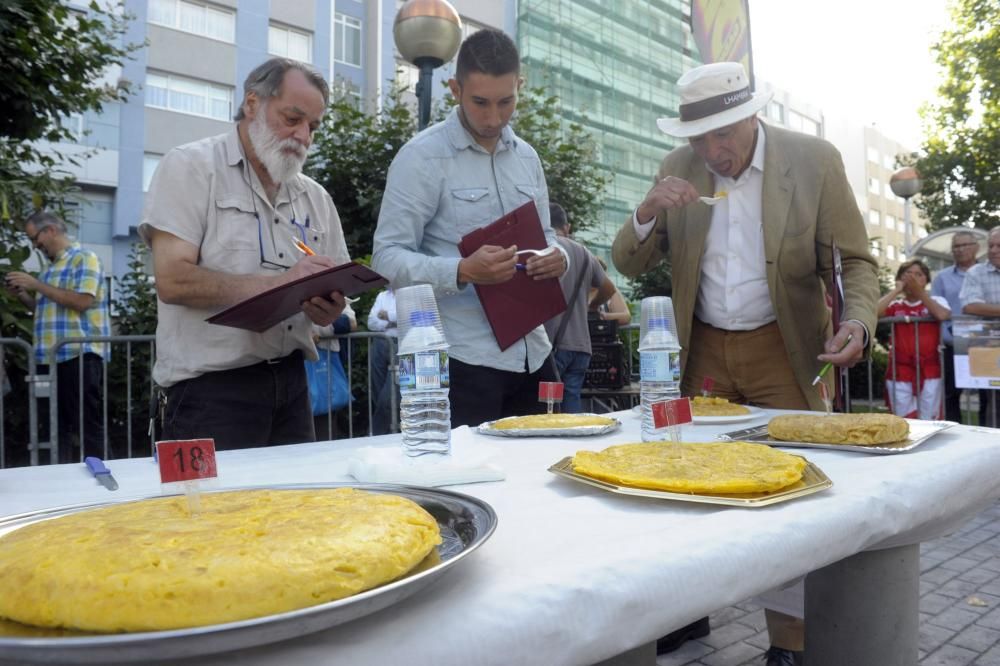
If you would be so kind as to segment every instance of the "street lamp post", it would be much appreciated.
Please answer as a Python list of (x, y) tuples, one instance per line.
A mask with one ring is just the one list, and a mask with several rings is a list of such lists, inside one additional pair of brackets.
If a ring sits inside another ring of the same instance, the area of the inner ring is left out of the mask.
[(911, 242), (910, 199), (920, 191), (922, 186), (922, 181), (916, 169), (912, 167), (904, 167), (894, 172), (890, 179), (890, 187), (895, 195), (904, 199), (904, 253), (909, 260)]
[(447, 0), (407, 0), (396, 15), (393, 32), (396, 45), (401, 55), (420, 70), (420, 78), (417, 85), (419, 129), (423, 129), (429, 124), (433, 70), (451, 60), (455, 55), (461, 43), (461, 21), (457, 12)]

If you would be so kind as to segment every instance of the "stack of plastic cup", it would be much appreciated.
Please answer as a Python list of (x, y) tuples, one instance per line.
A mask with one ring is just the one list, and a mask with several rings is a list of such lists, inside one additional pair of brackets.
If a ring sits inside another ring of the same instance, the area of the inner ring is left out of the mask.
[(432, 287), (426, 284), (419, 284), (395, 290), (398, 333), (398, 353), (402, 354), (429, 349), (448, 348)]
[(651, 408), (654, 403), (680, 398), (680, 352), (671, 297), (646, 297), (641, 303), (641, 316), (639, 349), (640, 355), (640, 391), (643, 441), (658, 441), (669, 435), (677, 436), (676, 429), (669, 433), (666, 428), (656, 429)]
[(645, 297), (641, 302), (640, 342), (639, 351), (643, 350), (644, 346), (654, 348), (661, 347), (665, 345), (676, 345), (678, 340), (672, 298), (665, 296)]
[(432, 289), (429, 285), (416, 285), (395, 290), (396, 306), (399, 331), (398, 359), (400, 395), (400, 426), (403, 437), (403, 450), (408, 456), (415, 457), (427, 454), (448, 454), (450, 450), (450, 418), (448, 346)]

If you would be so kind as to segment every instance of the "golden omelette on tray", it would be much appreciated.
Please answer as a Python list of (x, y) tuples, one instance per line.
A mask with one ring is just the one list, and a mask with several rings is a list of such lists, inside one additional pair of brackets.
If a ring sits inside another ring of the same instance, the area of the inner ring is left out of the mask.
[(801, 479), (807, 464), (803, 458), (760, 444), (741, 442), (687, 443), (652, 442), (611, 446), (599, 452), (580, 451), (573, 457), (573, 470), (579, 474), (624, 486), (681, 493), (704, 494), (743, 494), (776, 491), (796, 483)]
[(398, 578), (415, 568), (441, 542), (437, 520), (416, 503), (403, 497), (344, 488), (297, 490), (252, 490), (202, 494), (201, 513), (191, 517), (184, 497), (165, 497), (98, 508), (28, 525), (0, 537), (0, 617), (35, 626), (70, 628), (94, 632), (126, 632), (168, 630), (231, 622), (299, 609), (351, 596)]
[(821, 415), (799, 414), (783, 415), (772, 418), (768, 424), (768, 433), (773, 439), (792, 442), (843, 444), (873, 446), (905, 440), (909, 435), (909, 425), (905, 419), (891, 414), (841, 414)]
[(748, 407), (730, 402), (728, 399), (716, 397), (697, 396), (691, 399), (691, 405), (692, 415), (701, 417), (716, 416), (733, 416), (749, 414), (750, 410)]
[(538, 414), (534, 415), (503, 418), (493, 422), (491, 427), (495, 430), (529, 429), (559, 429), (588, 426), (609, 426), (615, 424), (615, 420), (611, 418), (588, 414)]

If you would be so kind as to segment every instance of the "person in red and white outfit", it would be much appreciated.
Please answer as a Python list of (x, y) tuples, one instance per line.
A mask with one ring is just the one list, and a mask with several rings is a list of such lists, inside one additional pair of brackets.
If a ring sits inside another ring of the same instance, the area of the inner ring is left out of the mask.
[(886, 400), (893, 414), (909, 418), (932, 419), (942, 418), (943, 383), (940, 353), (941, 335), (940, 321), (950, 320), (951, 312), (947, 300), (939, 296), (933, 296), (927, 289), (931, 276), (928, 268), (921, 260), (910, 260), (900, 265), (896, 275), (895, 288), (881, 298), (878, 304), (878, 317), (934, 318), (938, 321), (896, 323), (886, 371)]

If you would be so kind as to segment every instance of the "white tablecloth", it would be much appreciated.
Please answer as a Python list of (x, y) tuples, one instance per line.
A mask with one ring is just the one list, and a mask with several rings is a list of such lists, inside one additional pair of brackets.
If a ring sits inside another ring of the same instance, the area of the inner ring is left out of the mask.
[[(832, 489), (787, 503), (752, 509), (662, 501), (618, 495), (556, 477), (546, 468), (580, 448), (595, 449), (639, 439), (638, 417), (621, 411), (622, 431), (599, 437), (552, 439), (486, 437), (465, 429), (454, 436), (453, 447), (499, 446), (507, 481), (450, 487), (490, 502), (500, 519), (493, 538), (432, 587), (390, 608), (339, 627), (281, 643), (190, 660), (190, 664), (341, 664), (355, 666), (362, 664), (586, 664), (604, 659), (651, 641), (671, 629), (865, 549), (911, 543), (935, 537), (954, 527), (1000, 496), (1000, 431), (965, 427), (949, 429), (910, 453), (886, 456), (815, 449), (794, 449), (816, 463), (834, 482)], [(97, 484), (82, 464), (0, 470), (0, 512), (4, 515), (69, 504), (155, 494), (160, 492), (156, 467), (149, 458), (108, 462), (122, 489), (112, 494)], [(352, 446), (398, 446), (395, 436), (218, 453), (221, 487), (274, 483), (343, 481)], [(688, 441), (713, 441), (716, 434), (748, 425), (686, 426), (682, 437)]]

